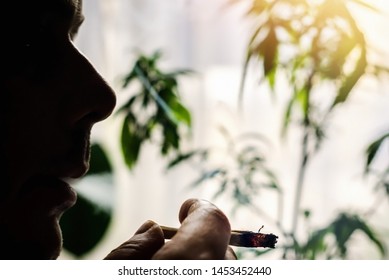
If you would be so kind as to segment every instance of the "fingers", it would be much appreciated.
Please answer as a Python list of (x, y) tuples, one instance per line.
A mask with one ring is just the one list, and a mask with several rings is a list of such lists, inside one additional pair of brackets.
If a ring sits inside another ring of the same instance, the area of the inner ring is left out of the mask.
[(182, 224), (178, 231), (172, 239), (164, 245), (164, 237), (161, 228), (154, 222), (148, 221), (140, 227), (133, 237), (112, 251), (105, 259), (111, 260), (136, 259), (235, 259), (237, 258), (234, 252), (228, 245), (230, 238), (230, 225), (225, 215), (215, 206), (207, 201), (192, 199), (186, 201), (181, 207), (179, 215), (179, 219)]
[(145, 259), (151, 259), (155, 252), (163, 246), (164, 242), (163, 232), (157, 224), (152, 221), (147, 221), (138, 229), (134, 236), (114, 250), (104, 259), (108, 260)]
[[(175, 236), (168, 242), (154, 255), (153, 259), (225, 259), (230, 237), (230, 225), (226, 217), (217, 207), (210, 203), (202, 200), (190, 199), (183, 204), (180, 210), (179, 219), (182, 224)], [(229, 252), (227, 257), (232, 257), (231, 252)]]
[(231, 247), (228, 247), (226, 252), (225, 255), (224, 259), (227, 260), (237, 260), (237, 257), (235, 253)]

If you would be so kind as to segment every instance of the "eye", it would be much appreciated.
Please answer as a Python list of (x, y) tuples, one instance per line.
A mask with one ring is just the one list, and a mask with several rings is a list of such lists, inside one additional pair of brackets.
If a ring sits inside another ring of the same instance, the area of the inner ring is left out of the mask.
[(84, 16), (80, 15), (81, 16), (76, 17), (72, 23), (71, 27), (69, 31), (69, 36), (72, 41), (75, 39), (81, 26), (85, 19)]

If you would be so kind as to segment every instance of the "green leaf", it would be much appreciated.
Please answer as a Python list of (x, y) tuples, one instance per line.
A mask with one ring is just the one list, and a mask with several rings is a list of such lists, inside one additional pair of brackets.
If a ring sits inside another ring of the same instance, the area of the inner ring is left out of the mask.
[(203, 172), (203, 173), (200, 178), (196, 180), (196, 181), (192, 183), (192, 186), (197, 186), (204, 182), (205, 181), (213, 178), (220, 174), (224, 174), (225, 172), (225, 170), (220, 168), (212, 170)]
[(304, 87), (302, 88), (297, 92), (296, 99), (298, 101), (301, 106), (302, 111), (305, 119), (308, 118), (310, 106), (310, 102), (309, 98), (310, 92), (311, 89), (309, 85), (304, 85)]
[(275, 190), (279, 192), (281, 191), (281, 189), (277, 183), (273, 181), (274, 182), (271, 182), (267, 184), (263, 184), (263, 186), (270, 189)]
[(178, 150), (180, 142), (180, 136), (178, 132), (177, 127), (176, 125), (168, 122), (164, 123), (162, 123), (163, 127), (163, 138), (161, 151), (162, 155), (165, 155), (169, 152), (170, 148), (175, 148), (173, 149)]
[(191, 115), (187, 108), (182, 105), (177, 99), (175, 102), (168, 103), (175, 117), (179, 122), (184, 124), (188, 126), (189, 128), (191, 125)]
[(128, 75), (124, 77), (123, 82), (123, 83), (122, 87), (125, 88), (137, 77), (137, 75), (134, 69), (128, 74)]
[(388, 196), (389, 198), (389, 182), (384, 182), (383, 185), (384, 190)]
[(131, 108), (137, 99), (138, 99), (139, 95), (135, 95), (133, 96), (122, 106), (117, 110), (115, 114), (117, 115), (123, 112), (127, 112), (132, 109)]
[(332, 105), (332, 108), (338, 104), (346, 101), (351, 91), (356, 84), (364, 73), (367, 66), (366, 54), (366, 50), (362, 49), (361, 53), (354, 71), (345, 79)]
[(371, 228), (371, 227), (367, 225), (367, 223), (357, 216), (355, 216), (354, 219), (355, 219), (356, 227), (357, 228), (360, 230), (374, 243), (381, 254), (381, 256), (385, 256), (386, 252), (386, 247), (385, 247), (383, 242), (377, 237), (375, 233)]
[(311, 211), (307, 209), (306, 208), (303, 212), (304, 218), (308, 219), (308, 217), (309, 219), (311, 215)]
[(102, 146), (96, 143), (95, 143), (91, 146), (91, 150), (90, 167), (88, 173), (85, 175), (92, 175), (104, 173), (112, 173), (112, 166), (106, 153), (102, 147)]
[(233, 195), (235, 199), (238, 204), (245, 205), (249, 205), (251, 202), (251, 198), (249, 195), (242, 191), (242, 190), (238, 182), (238, 180), (234, 180), (233, 182), (235, 185), (233, 192)]
[(275, 30), (275, 27), (272, 23), (268, 25), (269, 29), (268, 33), (266, 37), (261, 44), (261, 49), (260, 51), (264, 59), (263, 68), (264, 66), (264, 74), (267, 78), (273, 71), (274, 73), (274, 69), (276, 66), (276, 61), (278, 46), (278, 41)]
[(165, 79), (166, 78), (175, 79), (177, 76), (182, 75), (187, 75), (195, 73), (193, 70), (187, 69), (179, 69), (181, 70), (177, 70), (164, 74)]
[(333, 232), (336, 238), (336, 240), (337, 246), (340, 251), (342, 257), (344, 257), (345, 256), (347, 252), (347, 248), (346, 244), (356, 229), (357, 229), (354, 222), (352, 218), (350, 218), (347, 214), (343, 213), (339, 215), (339, 217), (332, 224), (333, 228)]
[(340, 257), (344, 258), (347, 254), (350, 238), (357, 231), (361, 231), (377, 248), (383, 257), (386, 253), (386, 249), (383, 242), (379, 239), (371, 228), (360, 216), (347, 213), (340, 213), (334, 221), (324, 228), (314, 231), (307, 241), (306, 245), (301, 248), (302, 253), (304, 254), (306, 258), (315, 259), (318, 253), (325, 253), (330, 251), (325, 241), (327, 236), (332, 235), (335, 237), (336, 245)]
[(287, 107), (285, 111), (284, 116), (282, 130), (282, 136), (285, 137), (287, 130), (291, 121), (292, 112), (294, 104), (296, 100), (297, 95), (295, 93), (294, 95), (289, 101), (287, 105)]
[(327, 227), (316, 231), (312, 233), (307, 242), (301, 249), (307, 259), (316, 259), (318, 253), (322, 253), (326, 251), (327, 247), (325, 240), (326, 236), (330, 234), (332, 230), (332, 228), (331, 227)]
[(341, 213), (336, 220), (332, 223), (333, 231), (337, 242), (337, 246), (340, 251), (342, 257), (346, 255), (347, 251), (347, 243), (353, 233), (357, 230), (361, 231), (375, 244), (382, 256), (384, 256), (386, 252), (385, 245), (384, 247), (383, 242), (378, 239), (376, 235), (368, 225), (359, 216), (355, 215), (350, 215), (346, 213)]
[(268, 73), (267, 78), (268, 82), (270, 86), (270, 88), (274, 93), (275, 88), (276, 80), (277, 67), (275, 67)]
[(219, 190), (213, 195), (213, 200), (214, 200), (224, 193), (227, 187), (228, 183), (229, 183), (227, 179), (223, 179), (223, 180), (219, 186)]
[(122, 153), (124, 157), (125, 161), (126, 164), (129, 169), (132, 169), (137, 161), (140, 152), (140, 148), (142, 143), (144, 139), (140, 137), (136, 132), (132, 134), (129, 127), (130, 125), (127, 117), (123, 122), (121, 137), (121, 141)]
[(171, 121), (177, 124), (178, 124), (178, 122), (175, 117), (170, 108), (166, 103), (164, 99), (160, 97), (160, 96), (148, 78), (146, 74), (142, 68), (136, 66), (135, 70), (137, 74), (139, 79), (144, 87), (150, 95), (155, 101), (158, 106), (166, 115)]
[[(181, 125), (191, 127), (191, 116), (190, 112), (183, 104), (180, 100), (178, 93), (178, 84), (176, 76), (191, 73), (189, 70), (179, 70), (165, 73), (159, 69), (157, 64), (162, 54), (159, 50), (150, 56), (140, 55), (130, 73), (126, 78), (124, 82), (126, 86), (132, 81), (138, 81), (141, 87), (139, 93), (131, 97), (118, 111), (118, 113), (125, 113), (126, 117), (123, 124), (121, 136), (121, 142), (122, 154), (126, 164), (131, 170), (137, 162), (141, 147), (144, 142), (151, 139), (156, 127), (162, 128), (161, 153), (164, 157), (172, 150), (178, 151), (180, 144), (181, 137), (179, 129)], [(143, 116), (138, 116), (140, 112)]]
[(389, 139), (389, 133), (388, 133), (386, 134), (385, 134), (373, 142), (369, 145), (366, 151), (366, 158), (365, 171), (367, 172), (379, 149), (383, 143), (388, 137)]
[(203, 154), (205, 152), (202, 150), (197, 150), (186, 153), (181, 153), (177, 155), (174, 159), (170, 161), (167, 167), (167, 169), (170, 169), (176, 166), (184, 161), (189, 160), (194, 156), (199, 154)]
[(78, 257), (80, 257), (92, 250), (102, 239), (107, 230), (111, 220), (111, 210), (109, 209), (103, 208), (89, 200), (80, 194), (78, 194), (77, 204), (64, 213), (60, 221), (63, 237), (63, 245), (66, 250)]

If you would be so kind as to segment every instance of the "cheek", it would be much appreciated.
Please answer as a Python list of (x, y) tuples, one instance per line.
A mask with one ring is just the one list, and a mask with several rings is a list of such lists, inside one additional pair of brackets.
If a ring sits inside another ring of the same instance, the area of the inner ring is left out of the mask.
[(7, 155), (6, 158), (10, 165), (10, 170), (11, 174), (24, 173), (33, 172), (34, 168), (42, 164), (50, 152), (54, 152), (52, 146), (62, 138), (59, 134), (59, 126), (61, 126), (60, 113), (58, 105), (57, 96), (55, 92), (36, 88), (35, 90), (26, 83), (19, 81), (20, 85), (13, 84), (13, 90), (8, 92), (10, 95), (8, 99), (9, 102), (7, 112), (8, 117), (5, 131), (6, 139), (4, 146)]

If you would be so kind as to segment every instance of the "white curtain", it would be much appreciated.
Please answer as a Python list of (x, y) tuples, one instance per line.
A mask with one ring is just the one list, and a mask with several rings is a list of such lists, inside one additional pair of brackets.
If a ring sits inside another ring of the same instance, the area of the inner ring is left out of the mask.
[[(183, 80), (181, 85), (184, 99), (193, 113), (194, 129), (192, 147), (225, 146), (223, 138), (218, 131), (218, 126), (226, 126), (233, 136), (244, 132), (255, 131), (265, 135), (272, 143), (267, 149), (267, 156), (271, 165), (276, 171), (285, 190), (285, 209), (291, 209), (298, 167), (300, 134), (292, 130), (286, 142), (280, 141), (281, 113), (286, 102), (288, 89), (281, 86), (275, 100), (257, 84), (258, 80), (254, 73), (250, 78), (245, 95), (243, 116), (237, 113), (237, 97), (246, 42), (250, 33), (250, 25), (244, 18), (244, 8), (226, 8), (226, 0), (84, 0), (84, 12), (86, 19), (75, 43), (86, 55), (117, 92), (119, 105), (128, 96), (120, 87), (120, 79), (130, 68), (139, 51), (148, 54), (160, 48), (164, 53), (162, 66), (167, 69), (187, 68), (195, 70), (198, 74)], [(338, 210), (351, 210), (370, 206), (373, 201), (371, 188), (363, 178), (363, 152), (369, 142), (389, 128), (389, 84), (386, 80), (381, 82), (365, 81), (353, 95), (351, 100), (334, 114), (332, 124), (327, 133), (328, 138), (308, 169), (303, 199), (303, 206), (313, 210), (313, 226), (322, 226), (333, 217)], [(149, 145), (142, 153), (139, 164), (132, 173), (125, 169), (118, 153), (118, 119), (111, 118), (95, 127), (94, 137), (104, 142), (115, 156), (115, 165), (118, 171), (115, 178), (115, 216), (108, 235), (100, 246), (86, 258), (99, 259), (130, 236), (145, 220), (150, 219), (165, 225), (176, 226), (179, 207), (185, 198), (192, 196), (210, 199), (213, 193), (212, 186), (192, 190), (187, 187), (196, 174), (188, 167), (180, 167), (170, 172), (165, 171), (166, 161), (157, 157), (158, 148)], [(389, 22), (384, 18), (365, 13), (360, 15), (360, 24), (367, 32), (368, 38), (385, 47), (389, 42)], [(238, 212), (231, 220), (233, 228), (256, 230), (264, 223), (266, 232), (277, 232), (275, 228), (248, 212)], [(389, 210), (387, 206), (379, 208), (375, 222), (381, 231), (388, 233), (387, 221)], [(257, 201), (270, 213), (276, 212), (274, 197), (269, 193)], [(352, 258), (375, 258), (379, 255), (373, 250), (366, 252), (365, 247), (355, 246)], [(229, 215), (230, 203), (225, 200), (214, 201)], [(285, 224), (290, 225), (290, 213), (284, 213)], [(387, 152), (380, 160), (383, 166), (388, 159)], [(389, 11), (386, 1), (375, 1), (383, 6)], [(384, 54), (379, 59), (388, 61), (388, 54)], [(64, 252), (62, 258), (69, 258)]]

